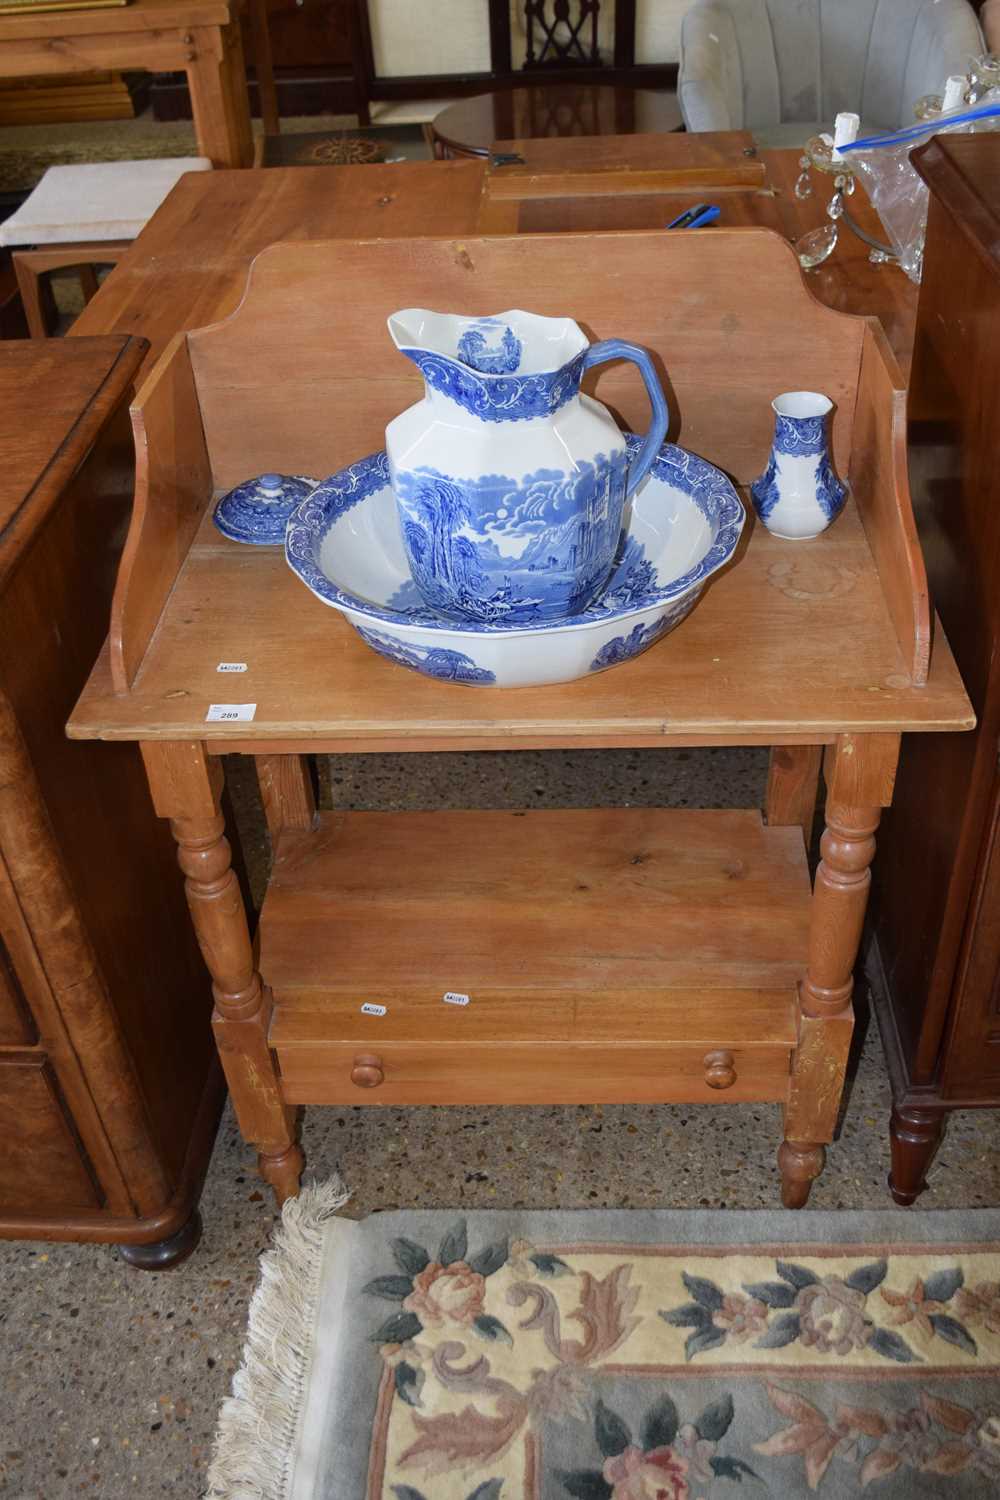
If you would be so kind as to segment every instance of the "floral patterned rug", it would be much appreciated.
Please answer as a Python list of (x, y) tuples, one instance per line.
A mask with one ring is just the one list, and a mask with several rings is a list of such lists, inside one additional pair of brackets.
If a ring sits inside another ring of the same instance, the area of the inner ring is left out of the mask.
[(1000, 1212), (396, 1212), (354, 1222), (332, 1214), (346, 1196), (327, 1184), (286, 1205), (285, 1224), (254, 1300), (246, 1360), (221, 1419), (209, 1494), (222, 1500), (699, 1500), (875, 1496), (890, 1500), (982, 1500), (1000, 1495)]

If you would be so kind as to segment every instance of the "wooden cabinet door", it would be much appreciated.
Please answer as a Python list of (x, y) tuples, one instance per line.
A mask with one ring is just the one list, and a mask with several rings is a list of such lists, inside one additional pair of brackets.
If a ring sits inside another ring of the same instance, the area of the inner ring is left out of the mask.
[(0, 1047), (29, 1044), (37, 1040), (37, 1031), (6, 946), (0, 935)]
[(51, 1067), (42, 1051), (29, 1048), (19, 1052), (0, 1050), (0, 1138), (5, 1144), (0, 1151), (0, 1214), (41, 1216), (47, 1212), (65, 1214), (74, 1211), (94, 1211), (102, 1202)]
[(990, 817), (984, 839), (984, 853), (973, 896), (957, 974), (943, 1086), (946, 1097), (997, 1100), (1000, 1096), (1000, 777), (994, 785)]

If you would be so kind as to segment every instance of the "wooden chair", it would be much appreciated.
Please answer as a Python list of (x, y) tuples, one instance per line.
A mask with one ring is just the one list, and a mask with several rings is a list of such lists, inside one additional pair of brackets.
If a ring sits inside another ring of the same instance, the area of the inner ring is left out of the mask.
[(597, 67), (602, 62), (599, 41), (600, 0), (578, 0), (575, 6), (566, 6), (563, 11), (549, 0), (524, 0), (523, 14), (526, 42), (525, 70), (577, 65)]
[(280, 117), (274, 73), (267, 10), (267, 0), (249, 0), (247, 13), (249, 25), (259, 107), (265, 135), (275, 135), (280, 133)]
[[(667, 0), (613, 0), (569, 0), (569, 25), (556, 21), (554, 0), (519, 0), (519, 23), (526, 36), (524, 67), (514, 66), (515, 42), (512, 31), (510, 0), (489, 0), (476, 60), (452, 59), (448, 69), (420, 73), (410, 65), (405, 75), (382, 75), (376, 70), (372, 18), (387, 0), (352, 0), (352, 44), (357, 113), (362, 126), (371, 123), (371, 103), (416, 100), (448, 100), (504, 87), (524, 86), (526, 72), (544, 70), (545, 81), (618, 84), (651, 88), (674, 88), (677, 75), (677, 62), (636, 63), (637, 15), (642, 4), (664, 6)], [(601, 20), (613, 12), (611, 47), (599, 45)], [(457, 15), (468, 29), (467, 0), (454, 0)], [(446, 45), (443, 41), (434, 52), (438, 60)], [(441, 16), (438, 8), (434, 23), (441, 29)]]
[(31, 338), (47, 338), (56, 313), (46, 276), (58, 270), (77, 268), (85, 302), (97, 291), (96, 266), (116, 264), (182, 175), (188, 172), (211, 170), (211, 161), (202, 157), (183, 158), (57, 166), (48, 169), (25, 203), (0, 225), (0, 245), (11, 247), (13, 264)]

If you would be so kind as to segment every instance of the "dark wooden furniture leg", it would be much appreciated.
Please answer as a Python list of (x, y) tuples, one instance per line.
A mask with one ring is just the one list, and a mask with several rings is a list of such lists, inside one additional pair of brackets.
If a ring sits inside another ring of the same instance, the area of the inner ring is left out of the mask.
[(266, 136), (280, 134), (280, 118), (276, 86), (273, 69), (273, 62), (267, 10), (267, 0), (250, 0), (248, 11), (253, 59), (261, 118)]
[(370, 104), (370, 85), (374, 75), (374, 61), (367, 4), (367, 0), (350, 0), (350, 32), (355, 94), (355, 107), (360, 127), (367, 127), (371, 125)]
[(890, 802), (899, 744), (898, 734), (842, 735), (828, 751), (826, 825), (821, 842), (821, 861), (815, 876), (807, 971), (799, 990), (799, 1042), (793, 1057), (789, 1098), (785, 1113), (785, 1139), (778, 1153), (784, 1207), (801, 1208), (807, 1202), (812, 1182), (824, 1168), (826, 1143), (832, 1139), (839, 1108), (853, 1024), (853, 974), (871, 882), (870, 869), (882, 807)]
[(942, 1138), (946, 1115), (945, 1109), (902, 1104), (893, 1106), (890, 1125), (891, 1155), (891, 1169), (888, 1179), (888, 1185), (893, 1199), (900, 1205), (911, 1206), (926, 1186), (926, 1174)]
[(272, 1000), (256, 969), (247, 920), (220, 809), (223, 775), (220, 763), (210, 760), (200, 742), (144, 742), (142, 749), (156, 813), (170, 819), (196, 934), (212, 980), (216, 1008), (213, 1018), (214, 1033), (242, 1134), (257, 1146), (260, 1173), (272, 1187), (279, 1205), (297, 1193), (304, 1159), (296, 1138), (296, 1112), (283, 1102), (277, 1068), (267, 1040)]

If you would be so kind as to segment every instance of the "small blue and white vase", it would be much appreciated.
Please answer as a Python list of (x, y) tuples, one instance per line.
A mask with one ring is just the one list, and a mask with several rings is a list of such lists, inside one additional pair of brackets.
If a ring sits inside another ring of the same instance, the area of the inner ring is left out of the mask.
[(267, 473), (242, 483), (222, 496), (217, 503), (213, 515), (214, 525), (230, 540), (253, 545), (268, 545), (283, 544), (287, 521), (293, 509), (315, 489), (318, 481), (302, 476), (288, 476), (275, 473)]
[[(386, 449), (405, 551), (415, 584), (428, 606), (451, 619), (488, 624), (532, 624), (574, 616), (590, 604), (609, 576), (621, 536), (625, 503), (657, 458), (668, 427), (668, 410), (654, 365), (646, 350), (614, 338), (593, 345), (575, 322), (512, 310), (493, 317), (459, 316), (410, 307), (389, 317), (389, 330), (397, 346), (418, 368), (425, 382), (425, 397), (395, 418), (386, 430)], [(651, 425), (636, 453), (630, 455), (623, 435), (608, 410), (579, 389), (585, 370), (617, 358), (637, 364), (652, 406)]]
[(771, 404), (775, 414), (775, 434), (767, 469), (750, 487), (756, 513), (769, 532), (788, 541), (818, 537), (836, 518), (845, 503), (847, 488), (834, 474), (830, 461), (826, 422), (833, 404), (824, 394), (797, 390), (777, 396)]

